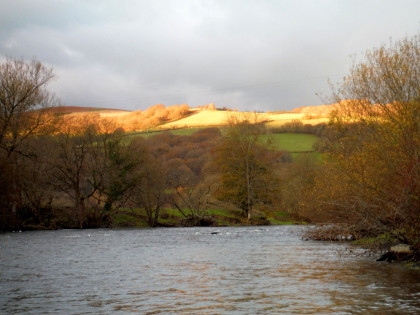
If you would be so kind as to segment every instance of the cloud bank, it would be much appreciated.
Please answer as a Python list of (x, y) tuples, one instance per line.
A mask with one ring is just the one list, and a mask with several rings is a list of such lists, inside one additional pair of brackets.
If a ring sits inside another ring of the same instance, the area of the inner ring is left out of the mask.
[(318, 105), (326, 101), (315, 94), (329, 95), (328, 79), (335, 82), (347, 74), (351, 60), (350, 56), (388, 42), (390, 37), (395, 39), (414, 34), (420, 30), (420, 2), (415, 0), (389, 1), (198, 1), (128, 1), (99, 1), (11, 0), (0, 3), (0, 55), (28, 59), (35, 58), (54, 68), (57, 78), (50, 87), (65, 105), (107, 107), (136, 110), (143, 109), (159, 103), (169, 105), (186, 103), (191, 106), (203, 105), (213, 102), (219, 107), (225, 106), (245, 110), (286, 110), (301, 106)]

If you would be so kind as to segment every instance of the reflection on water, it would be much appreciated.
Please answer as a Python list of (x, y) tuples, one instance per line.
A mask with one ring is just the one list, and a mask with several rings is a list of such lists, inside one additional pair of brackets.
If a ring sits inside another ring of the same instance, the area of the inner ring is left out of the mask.
[(218, 234), (213, 234), (215, 228), (186, 228), (130, 230), (70, 230), (0, 234), (0, 313), (51, 313), (84, 314), (135, 312), (149, 314), (227, 314), (277, 314), (281, 313), (314, 314), (326, 313), (341, 314), (367, 313), (382, 314), (420, 314), (420, 272), (407, 270), (401, 266), (375, 262), (371, 259), (347, 255), (340, 257), (339, 253), (345, 244), (303, 241), (299, 238), (305, 228), (301, 226), (273, 226), (269, 227), (235, 227), (217, 228)]

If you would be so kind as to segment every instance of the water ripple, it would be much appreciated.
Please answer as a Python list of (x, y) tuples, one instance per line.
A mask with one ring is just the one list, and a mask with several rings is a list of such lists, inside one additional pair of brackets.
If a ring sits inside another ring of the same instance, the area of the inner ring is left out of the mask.
[(0, 313), (54, 314), (58, 313), (75, 314), (120, 313), (135, 312), (147, 314), (295, 314), (362, 314), (366, 313), (389, 314), (400, 313), (415, 314), (420, 312), (420, 272), (407, 270), (397, 265), (381, 264), (368, 259), (341, 254), (344, 244), (304, 241), (300, 239), (305, 227), (300, 226), (266, 227), (193, 228), (129, 230), (66, 230), (0, 234)]

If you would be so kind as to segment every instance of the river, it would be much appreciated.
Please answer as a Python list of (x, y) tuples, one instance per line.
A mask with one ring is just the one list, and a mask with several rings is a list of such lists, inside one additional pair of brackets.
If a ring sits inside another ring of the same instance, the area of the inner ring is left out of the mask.
[(123, 314), (133, 312), (143, 314), (367, 314), (420, 314), (420, 272), (406, 269), (402, 265), (377, 262), (371, 257), (359, 256), (356, 249), (346, 250), (349, 244), (311, 241), (302, 241), (301, 236), (306, 226), (266, 226), (260, 227), (121, 229), (73, 230), (41, 231), (0, 234), (0, 314)]

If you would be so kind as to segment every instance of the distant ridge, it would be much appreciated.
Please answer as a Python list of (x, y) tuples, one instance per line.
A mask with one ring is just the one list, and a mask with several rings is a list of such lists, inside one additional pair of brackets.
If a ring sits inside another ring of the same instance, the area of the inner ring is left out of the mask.
[(57, 113), (66, 114), (82, 112), (88, 112), (107, 111), (117, 111), (121, 112), (122, 111), (131, 112), (128, 110), (115, 109), (107, 108), (90, 107), (72, 106), (59, 106), (55, 107), (51, 107), (50, 110), (53, 112)]

